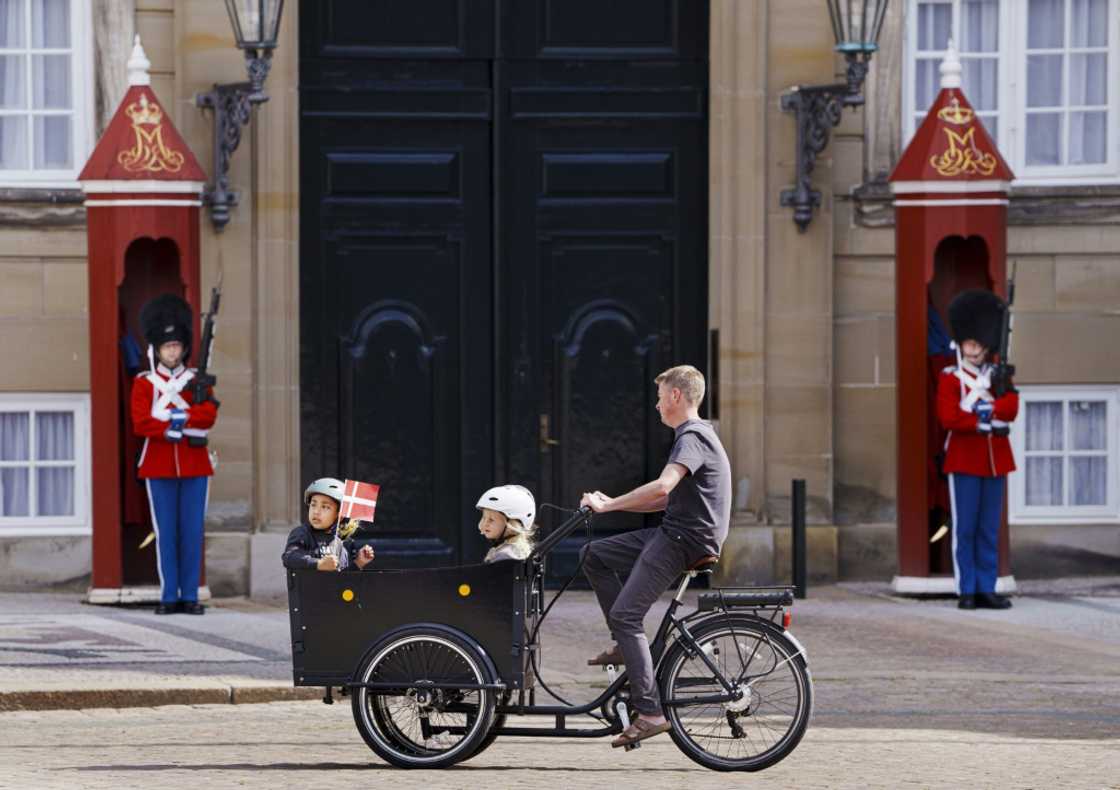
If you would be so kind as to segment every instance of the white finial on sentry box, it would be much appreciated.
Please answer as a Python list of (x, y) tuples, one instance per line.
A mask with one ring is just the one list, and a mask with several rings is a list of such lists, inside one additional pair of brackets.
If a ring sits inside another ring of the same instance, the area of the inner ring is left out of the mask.
[(149, 71), (151, 64), (145, 53), (141, 43), (140, 34), (135, 34), (134, 45), (127, 66), (130, 86), (148, 86), (151, 82)]
[(961, 86), (961, 78), (962, 68), (957, 49), (952, 39), (948, 41), (945, 56), (939, 68), (941, 76), (941, 88), (950, 88), (959, 89)]

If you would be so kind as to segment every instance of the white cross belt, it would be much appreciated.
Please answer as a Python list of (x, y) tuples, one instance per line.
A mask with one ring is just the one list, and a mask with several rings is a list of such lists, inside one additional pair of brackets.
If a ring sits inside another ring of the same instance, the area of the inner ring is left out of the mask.
[(171, 419), (171, 406), (189, 412), (190, 406), (182, 396), (181, 392), (194, 376), (194, 371), (187, 370), (177, 377), (166, 380), (151, 372), (147, 377), (154, 387), (151, 415), (155, 418), (165, 422)]

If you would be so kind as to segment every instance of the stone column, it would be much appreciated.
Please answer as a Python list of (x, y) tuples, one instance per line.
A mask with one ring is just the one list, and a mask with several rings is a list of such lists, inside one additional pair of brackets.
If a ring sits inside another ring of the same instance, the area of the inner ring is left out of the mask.
[(299, 177), (298, 2), (285, 3), (279, 41), (266, 87), (270, 100), (260, 110), (253, 128), (254, 178), (253, 192), (254, 238), (254, 355), (253, 403), (254, 533), (250, 539), (249, 578), (250, 594), (256, 597), (282, 596), (285, 589), (279, 559), (288, 531), (300, 521), (303, 485), (300, 476), (299, 395)]
[(277, 50), (266, 88), (271, 97), (253, 131), (257, 167), (254, 193), (256, 261), (255, 350), (254, 412), (255, 424), (255, 509), (257, 529), (279, 528), (285, 532), (300, 520), (300, 496), (303, 490), (300, 479), (299, 407), (299, 185), (298, 2), (288, 2), (285, 9)]
[[(254, 410), (257, 329), (255, 325), (257, 255), (253, 179), (253, 147), (250, 129), (246, 129), (229, 169), (231, 185), (240, 192), (240, 204), (232, 210), (230, 221), (220, 234), (215, 232), (207, 209), (201, 219), (201, 273), (204, 301), (209, 301), (210, 288), (222, 277), (223, 296), (212, 360), (221, 407), (210, 445), (219, 455), (219, 464), (211, 484), (207, 520), (207, 580), (215, 595), (248, 593), (249, 533), (255, 523)], [(225, 5), (207, 0), (190, 0), (174, 3), (173, 32), (174, 51), (175, 121), (212, 181), (214, 175), (213, 142), (214, 115), (195, 106), (195, 94), (211, 90), (214, 84), (246, 81), (247, 77), (244, 55), (236, 46)], [(269, 122), (269, 103), (254, 112), (253, 126)]]
[(793, 221), (792, 209), (779, 206), (780, 191), (795, 182), (796, 149), (795, 117), (779, 108), (780, 95), (796, 84), (826, 84), (842, 81), (841, 62), (833, 54), (834, 38), (827, 9), (818, 0), (782, 0), (769, 3), (766, 135), (768, 143), (766, 162), (767, 183), (762, 198), (766, 202), (765, 376), (765, 488), (767, 521), (777, 525), (774, 532), (776, 577), (781, 580), (790, 578), (789, 539), (791, 479), (806, 478), (810, 523), (818, 526), (809, 530), (809, 566), (811, 578), (836, 578), (836, 529), (830, 524), (833, 489), (833, 320), (833, 237), (832, 144), (818, 157), (812, 175), (813, 186), (822, 193), (822, 201), (806, 231), (801, 233)]
[(710, 324), (720, 332), (719, 432), (730, 457), (735, 491), (733, 525), (719, 570), (722, 582), (769, 582), (771, 573), (772, 542), (770, 528), (758, 526), (766, 503), (766, 434), (765, 430), (766, 342), (766, 314), (767, 115), (768, 3), (737, 0), (712, 0), (710, 13), (709, 238)]

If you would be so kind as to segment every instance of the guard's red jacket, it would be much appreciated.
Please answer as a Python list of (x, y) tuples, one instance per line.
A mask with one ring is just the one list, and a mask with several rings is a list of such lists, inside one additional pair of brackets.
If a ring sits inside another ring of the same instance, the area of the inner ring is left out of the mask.
[(213, 470), (207, 448), (189, 446), (188, 434), (203, 435), (216, 422), (217, 406), (211, 399), (194, 405), (192, 387), (188, 382), (178, 394), (188, 405), (184, 437), (178, 442), (171, 442), (163, 437), (169, 425), (170, 416), (168, 412), (175, 404), (160, 405), (161, 394), (149, 377), (155, 375), (165, 382), (185, 377), (193, 378), (193, 372), (181, 368), (173, 373), (162, 365), (158, 365), (155, 374), (144, 372), (133, 379), (131, 397), (131, 415), (135, 434), (145, 439), (138, 464), (139, 478), (181, 478), (213, 475)]
[[(962, 385), (954, 367), (946, 367), (940, 374), (937, 401), (937, 412), (940, 423), (948, 432), (943, 470), (947, 474), (960, 473), (986, 477), (999, 477), (1016, 470), (1008, 436), (996, 436), (978, 430), (979, 418), (974, 412), (961, 410)], [(993, 420), (1011, 423), (1017, 416), (1019, 406), (1018, 393), (1011, 391), (994, 400)]]

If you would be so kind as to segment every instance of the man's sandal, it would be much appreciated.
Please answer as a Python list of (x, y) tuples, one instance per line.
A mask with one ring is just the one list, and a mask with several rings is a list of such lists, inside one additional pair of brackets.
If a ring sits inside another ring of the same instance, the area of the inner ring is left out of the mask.
[(604, 651), (594, 658), (587, 660), (588, 666), (624, 665), (625, 661), (624, 657), (620, 649), (617, 646), (609, 650)]
[(671, 730), (671, 724), (667, 721), (661, 724), (654, 724), (638, 717), (624, 732), (612, 740), (611, 744), (613, 748), (625, 747), (646, 739)]

